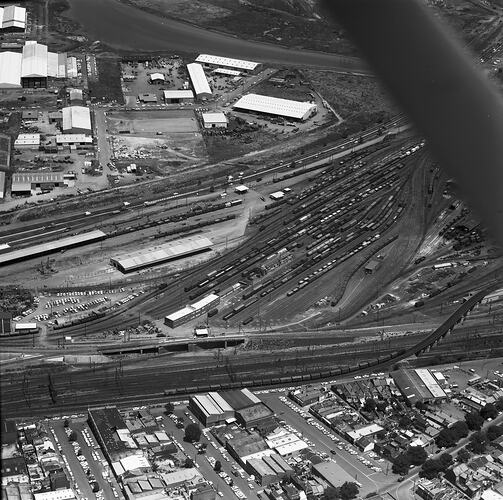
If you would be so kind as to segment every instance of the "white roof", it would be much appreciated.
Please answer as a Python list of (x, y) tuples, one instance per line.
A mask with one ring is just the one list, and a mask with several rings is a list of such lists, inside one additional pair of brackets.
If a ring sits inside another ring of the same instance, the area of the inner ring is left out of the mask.
[(192, 90), (165, 90), (164, 93), (164, 97), (165, 99), (176, 98), (193, 98), (194, 96)]
[(16, 330), (31, 329), (35, 329), (37, 328), (37, 324), (35, 323), (17, 323), (15, 324), (15, 328)]
[(215, 300), (219, 299), (219, 296), (214, 294), (210, 294), (204, 297), (200, 300), (190, 305), (188, 305), (183, 308), (172, 313), (165, 318), (169, 320), (175, 321), (188, 315), (202, 308), (210, 303)]
[(207, 237), (190, 237), (178, 240), (174, 240), (151, 249), (134, 252), (129, 254), (125, 254), (112, 258), (112, 261), (116, 263), (125, 269), (134, 269), (138, 267), (142, 267), (164, 261), (211, 247), (213, 244)]
[(261, 401), (258, 397), (247, 388), (240, 389), (242, 390), (240, 391), (246, 396), (254, 403), (260, 403)]
[(77, 61), (76, 57), (68, 57), (67, 60), (67, 77), (69, 78), (73, 78), (77, 77)]
[(21, 87), (22, 54), (8, 51), (6, 52), (0, 52), (0, 88), (17, 88)]
[(187, 65), (187, 69), (196, 95), (205, 94), (212, 94), (212, 92), (208, 82), (202, 66), (196, 63), (191, 63)]
[(67, 58), (65, 53), (60, 53), (48, 52), (48, 56), (47, 67), (48, 76), (56, 78), (66, 78), (66, 66)]
[(242, 73), (240, 71), (228, 69), (226, 68), (217, 68), (212, 72), (219, 74), (223, 74), (233, 76), (238, 76)]
[(215, 294), (209, 294), (191, 305), (194, 309), (198, 310), (203, 308), (215, 300), (219, 299), (219, 296)]
[(207, 123), (227, 123), (228, 121), (227, 117), (226, 116), (223, 112), (210, 112), (206, 113), (202, 113), (203, 122), (206, 124)]
[[(5, 189), (5, 173), (4, 171), (0, 171), (0, 199), (4, 197)], [(4, 249), (9, 248), (9, 245), (7, 244), (0, 244), (0, 250)]]
[(252, 111), (265, 113), (297, 119), (302, 119), (314, 109), (316, 108), (316, 105), (310, 102), (302, 102), (255, 94), (251, 93), (244, 96), (237, 101), (232, 107)]
[(24, 29), (26, 26), (26, 8), (12, 5), (11, 5), (1, 9), (2, 13), (0, 14), (1, 28), (5, 29), (6, 28), (16, 27)]
[(83, 93), (82, 89), (72, 88), (73, 89), (69, 89), (69, 94), (70, 100), (78, 99), (82, 99), (83, 97)]
[(56, 142), (59, 143), (92, 143), (92, 137), (88, 135), (82, 134), (60, 134), (56, 135)]
[(88, 107), (82, 106), (70, 106), (62, 109), (63, 121), (63, 130), (69, 130), (73, 128), (77, 128), (91, 131), (91, 124), (90, 111)]
[(249, 61), (230, 58), (212, 55), (206, 54), (201, 54), (196, 58), (196, 62), (210, 64), (218, 66), (237, 68), (244, 70), (254, 70), (260, 63)]
[(40, 493), (34, 493), (34, 500), (67, 500), (75, 498), (75, 494), (71, 488), (65, 488), (67, 489), (62, 489)]
[(139, 468), (149, 468), (150, 464), (146, 457), (140, 455), (134, 454), (136, 455), (131, 455), (124, 458), (119, 461), (121, 465), (125, 471), (133, 470)]
[(484, 500), (503, 500), (503, 495), (492, 489), (486, 489), (482, 494), (481, 499)]
[(35, 41), (26, 41), (25, 45), (22, 52), (22, 68), (21, 77), (48, 77), (48, 51), (46, 45), (40, 44)]
[(428, 369), (415, 369), (416, 373), (431, 393), (435, 398), (442, 398), (446, 396), (444, 392), (436, 380)]
[(34, 134), (19, 134), (14, 144), (15, 146), (26, 145), (39, 145), (40, 143), (40, 136), (39, 132)]
[(165, 78), (163, 74), (159, 73), (154, 73), (150, 74), (150, 80), (160, 79), (165, 80)]
[(274, 199), (277, 198), (281, 198), (285, 195), (283, 191), (278, 191), (270, 194), (270, 197)]
[(297, 440), (292, 442), (281, 445), (275, 447), (276, 452), (281, 455), (284, 456), (291, 454), (304, 449), (308, 448), (307, 443), (301, 440)]
[(244, 185), (239, 185), (235, 187), (235, 191), (239, 193), (240, 192), (246, 192), (250, 189), (246, 186)]

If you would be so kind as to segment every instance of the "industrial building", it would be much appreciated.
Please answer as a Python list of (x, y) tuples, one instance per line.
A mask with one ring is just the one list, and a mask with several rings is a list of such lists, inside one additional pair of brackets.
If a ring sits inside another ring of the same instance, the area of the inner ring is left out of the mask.
[(302, 102), (250, 93), (240, 98), (237, 102), (233, 104), (233, 109), (249, 112), (254, 112), (268, 115), (285, 117), (293, 120), (304, 121), (316, 113), (317, 109), (316, 104), (311, 102)]
[(254, 73), (258, 71), (261, 67), (261, 63), (218, 56), (206, 54), (201, 54), (195, 59), (196, 63), (201, 63), (206, 67), (229, 68), (248, 73)]
[(39, 132), (34, 134), (19, 134), (17, 138), (14, 143), (15, 148), (20, 149), (34, 149), (38, 150), (40, 146), (40, 136)]
[(190, 90), (165, 90), (163, 93), (163, 97), (166, 103), (170, 103), (172, 104), (184, 102), (192, 102), (194, 99), (194, 93)]
[(354, 482), (354, 477), (350, 475), (340, 466), (334, 461), (328, 461), (312, 465), (312, 473), (326, 482), (330, 485), (335, 488), (339, 488), (346, 482)]
[(140, 453), (130, 434), (125, 422), (115, 406), (106, 406), (88, 410), (88, 424), (110, 463), (116, 462), (135, 454)]
[(90, 110), (88, 107), (82, 106), (70, 106), (62, 109), (63, 119), (63, 123), (62, 127), (65, 134), (91, 134), (92, 130)]
[(308, 448), (307, 443), (294, 434), (282, 428), (280, 428), (266, 437), (266, 442), (270, 449), (274, 449), (277, 453), (283, 457), (287, 457), (292, 456), (303, 450)]
[(67, 64), (66, 68), (67, 72), (67, 78), (75, 78), (78, 76), (77, 61), (76, 57), (70, 56), (72, 57), (67, 57)]
[(5, 186), (6, 176), (4, 171), (0, 171), (0, 199), (3, 199), (5, 195)]
[(26, 8), (18, 6), (12, 5), (4, 7), (5, 8), (0, 7), (0, 32), (24, 32), (26, 29)]
[(379, 267), (381, 263), (380, 262), (380, 261), (375, 260), (370, 260), (365, 266), (364, 268), (364, 272), (367, 274), (373, 274)]
[(28, 334), (37, 333), (39, 332), (39, 328), (37, 324), (33, 322), (29, 322), (31, 323), (16, 323), (14, 327), (14, 333), (17, 334)]
[(0, 266), (7, 265), (12, 263), (37, 257), (55, 252), (64, 249), (70, 248), (89, 243), (102, 240), (106, 237), (105, 233), (99, 230), (94, 230), (89, 232), (64, 238), (58, 240), (4, 253), (0, 253)]
[(439, 384), (437, 380), (428, 369), (416, 369), (414, 370), (402, 369), (391, 374), (395, 384), (402, 394), (408, 404), (412, 406), (418, 402), (439, 402), (444, 400), (448, 397)]
[(213, 244), (209, 239), (205, 237), (195, 236), (169, 242), (150, 249), (124, 254), (117, 257), (111, 258), (110, 263), (119, 270), (124, 273), (132, 272), (147, 267), (160, 264), (172, 260), (182, 258), (209, 250)]
[(0, 88), (46, 88), (47, 84), (48, 78), (65, 78), (67, 75), (67, 58), (65, 53), (58, 54), (48, 51), (48, 47), (35, 41), (26, 41), (21, 53), (12, 52), (8, 51), (4, 52), (0, 52)]
[(73, 89), (69, 89), (69, 99), (72, 104), (76, 102), (83, 102), (83, 93), (82, 89), (72, 88)]
[(176, 311), (165, 317), (165, 324), (171, 328), (175, 328), (202, 315), (220, 303), (220, 296), (213, 294), (209, 294), (196, 302), (186, 306), (180, 310)]
[(56, 144), (62, 146), (71, 146), (69, 147), (76, 146), (74, 147), (81, 146), (88, 146), (93, 144), (93, 140), (91, 136), (83, 134), (57, 134), (56, 137)]
[(152, 93), (143, 93), (138, 95), (138, 100), (142, 103), (157, 103), (157, 98), (156, 94)]
[(271, 199), (275, 201), (282, 200), (280, 199), (284, 198), (285, 194), (283, 191), (276, 191), (278, 192), (274, 192), (269, 195), (270, 199)]
[(221, 395), (215, 392), (211, 392), (207, 394), (194, 396), (189, 399), (189, 407), (194, 414), (206, 427), (212, 425), (223, 423), (234, 417), (234, 410)]
[(205, 74), (203, 68), (201, 64), (193, 63), (187, 64), (187, 68), (192, 86), (197, 99), (205, 99), (211, 97), (212, 92)]
[(32, 194), (32, 191), (41, 190), (50, 190), (56, 187), (66, 187), (62, 173), (46, 172), (21, 172), (13, 174), (12, 179), (11, 195), (28, 196)]
[(271, 454), (271, 455), (258, 458), (253, 458), (247, 461), (247, 472), (255, 477), (262, 486), (266, 486), (269, 484), (283, 480), (284, 478), (288, 478), (294, 474), (292, 467), (280, 456), (277, 454)]
[(224, 68), (215, 68), (217, 69), (213, 70), (213, 73), (217, 74), (221, 74), (227, 76), (234, 76), (232, 77), (240, 76), (242, 72), (238, 71)]
[(203, 126), (207, 129), (212, 128), (227, 128), (228, 124), (228, 120), (226, 116), (223, 112), (210, 112), (206, 113), (202, 113)]
[(163, 74), (161, 73), (153, 73), (149, 75), (149, 82), (155, 84), (162, 84), (165, 82), (165, 78)]

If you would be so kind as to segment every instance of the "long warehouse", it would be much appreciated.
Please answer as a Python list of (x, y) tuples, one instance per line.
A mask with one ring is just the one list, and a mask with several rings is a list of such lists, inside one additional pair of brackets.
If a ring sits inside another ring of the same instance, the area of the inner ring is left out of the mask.
[(207, 98), (211, 97), (212, 93), (211, 89), (208, 82), (202, 66), (196, 63), (187, 64), (187, 68), (193, 89), (195, 94), (197, 98)]
[(303, 102), (273, 97), (250, 93), (242, 97), (233, 105), (233, 109), (251, 112), (256, 112), (269, 115), (280, 116), (301, 121), (305, 121), (311, 116), (315, 114), (317, 110), (316, 104), (309, 102)]
[(85, 233), (68, 237), (22, 249), (0, 254), (0, 266), (5, 265), (51, 253), (64, 249), (86, 244), (104, 239), (108, 235), (100, 230), (96, 230)]
[(176, 327), (200, 316), (207, 312), (219, 304), (220, 300), (219, 295), (211, 294), (204, 297), (198, 301), (187, 306), (165, 317), (165, 324), (171, 328), (176, 328)]
[(132, 272), (143, 268), (152, 266), (183, 257), (203, 252), (209, 250), (213, 244), (207, 237), (190, 237), (169, 242), (150, 249), (143, 250), (121, 255), (117, 257), (111, 258), (110, 263), (119, 270), (124, 273)]
[(261, 67), (261, 63), (244, 60), (230, 58), (206, 54), (201, 54), (194, 60), (198, 63), (204, 64), (207, 67), (217, 67), (232, 68), (236, 70), (253, 73), (257, 71)]

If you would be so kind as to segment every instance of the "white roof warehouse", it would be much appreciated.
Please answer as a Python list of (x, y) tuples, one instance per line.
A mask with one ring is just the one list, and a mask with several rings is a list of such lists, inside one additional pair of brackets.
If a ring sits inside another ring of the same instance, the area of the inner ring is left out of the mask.
[(201, 63), (208, 66), (212, 66), (232, 68), (243, 71), (253, 72), (262, 65), (256, 62), (230, 58), (206, 54), (201, 54), (194, 60), (198, 63)]
[(237, 101), (233, 106), (234, 109), (256, 112), (285, 117), (304, 121), (317, 111), (316, 104), (309, 102), (302, 102), (250, 93), (244, 96)]
[(63, 119), (63, 132), (77, 134), (81, 133), (90, 133), (92, 129), (91, 124), (90, 109), (83, 106), (71, 106), (62, 109)]
[(187, 64), (187, 68), (194, 91), (197, 97), (210, 97), (212, 93), (202, 66), (196, 63)]
[(11, 5), (4, 8), (0, 8), (0, 30), (5, 30), (24, 31), (26, 27), (26, 8), (18, 6)]

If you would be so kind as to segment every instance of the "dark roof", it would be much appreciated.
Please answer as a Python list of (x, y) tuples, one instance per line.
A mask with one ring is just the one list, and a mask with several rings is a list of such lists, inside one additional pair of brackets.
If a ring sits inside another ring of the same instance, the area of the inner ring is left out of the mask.
[(228, 391), (219, 393), (223, 398), (235, 411), (239, 411), (245, 408), (255, 404), (255, 402), (253, 401), (240, 390), (235, 390), (233, 391)]
[(26, 463), (24, 457), (10, 457), (12, 458), (1, 459), (1, 476), (4, 477), (21, 474), (26, 474), (27, 472)]
[(126, 425), (122, 417), (116, 407), (102, 407), (104, 408), (89, 409), (89, 417), (94, 423), (106, 447), (109, 454), (119, 453), (127, 449), (124, 443), (118, 439), (115, 433), (117, 429), (127, 429)]
[(11, 421), (6, 420), (2, 420), (0, 428), (1, 444), (15, 444), (17, 441), (17, 429), (15, 423)]
[(271, 416), (273, 413), (264, 403), (259, 403), (252, 406), (242, 409), (237, 412), (244, 422), (249, 423)]

